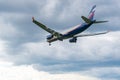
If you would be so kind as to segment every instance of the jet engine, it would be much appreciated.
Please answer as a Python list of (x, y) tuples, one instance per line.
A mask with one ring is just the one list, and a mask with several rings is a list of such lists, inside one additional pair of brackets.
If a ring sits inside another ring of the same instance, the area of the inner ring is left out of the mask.
[(48, 41), (50, 39), (53, 38), (53, 35), (48, 35), (47, 38)]
[(71, 43), (76, 43), (77, 42), (77, 38), (75, 37), (74, 37), (68, 41)]

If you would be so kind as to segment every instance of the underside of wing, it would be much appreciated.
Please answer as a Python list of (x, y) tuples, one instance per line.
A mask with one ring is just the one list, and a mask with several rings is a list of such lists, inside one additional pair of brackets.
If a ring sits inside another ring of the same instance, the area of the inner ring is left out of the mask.
[(59, 36), (63, 34), (60, 34), (60, 33), (53, 30), (49, 28), (43, 24), (34, 19), (34, 17), (31, 19), (33, 19), (33, 23), (34, 23), (40, 27), (41, 28), (55, 36)]
[(82, 37), (93, 36), (105, 34), (109, 32), (110, 31), (106, 31), (106, 32), (95, 33), (91, 34), (85, 34), (74, 36), (75, 37)]

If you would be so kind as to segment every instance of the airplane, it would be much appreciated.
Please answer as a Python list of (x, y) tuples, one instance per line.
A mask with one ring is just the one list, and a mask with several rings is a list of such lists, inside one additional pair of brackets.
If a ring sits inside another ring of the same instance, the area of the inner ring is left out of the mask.
[(34, 19), (34, 17), (32, 17), (32, 19), (33, 23), (34, 23), (39, 26), (39, 27), (43, 29), (49, 33), (51, 34), (49, 35), (48, 35), (46, 39), (47, 39), (47, 41), (49, 44), (50, 46), (52, 42), (57, 41), (57, 40), (62, 41), (66, 39), (69, 39), (69, 42), (72, 43), (76, 43), (77, 42), (77, 38), (79, 37), (92, 36), (104, 34), (108, 33), (109, 31), (102, 32), (90, 34), (77, 35), (80, 33), (84, 31), (88, 28), (93, 24), (104, 23), (109, 21), (96, 21), (94, 18), (95, 11), (96, 5), (94, 5), (90, 11), (88, 17), (82, 16), (81, 17), (84, 21), (85, 22), (76, 26), (71, 30), (66, 32), (66, 33), (63, 34), (58, 32), (54, 30), (49, 28), (43, 24)]

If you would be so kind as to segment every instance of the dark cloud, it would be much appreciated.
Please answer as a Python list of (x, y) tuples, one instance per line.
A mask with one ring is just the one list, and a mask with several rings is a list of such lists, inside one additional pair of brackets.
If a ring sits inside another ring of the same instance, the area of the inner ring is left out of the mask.
[[(56, 64), (52, 64), (52, 63), (49, 65), (43, 65), (35, 64), (33, 67), (38, 70), (43, 71), (49, 71), (50, 73), (63, 72), (61, 73), (68, 72), (77, 72), (82, 71), (80, 72), (84, 71), (82, 72), (96, 68), (108, 67), (112, 66), (110, 67), (120, 67), (119, 60), (117, 61), (60, 61)], [(102, 77), (101, 75), (100, 77)]]

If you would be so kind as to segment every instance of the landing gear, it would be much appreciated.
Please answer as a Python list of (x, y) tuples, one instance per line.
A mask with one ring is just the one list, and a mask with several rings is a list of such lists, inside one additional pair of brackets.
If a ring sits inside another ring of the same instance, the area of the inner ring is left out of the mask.
[(68, 41), (71, 43), (76, 43), (77, 41), (77, 37), (74, 37)]
[(51, 43), (49, 43), (49, 46), (51, 46)]

